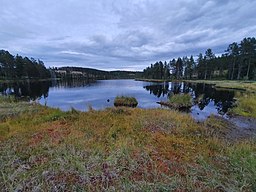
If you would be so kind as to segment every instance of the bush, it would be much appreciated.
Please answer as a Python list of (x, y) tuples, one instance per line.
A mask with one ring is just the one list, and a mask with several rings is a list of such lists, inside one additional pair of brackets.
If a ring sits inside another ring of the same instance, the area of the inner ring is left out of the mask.
[(114, 106), (118, 107), (119, 106), (134, 107), (136, 107), (138, 104), (137, 100), (135, 100), (137, 99), (133, 97), (117, 96), (114, 101)]

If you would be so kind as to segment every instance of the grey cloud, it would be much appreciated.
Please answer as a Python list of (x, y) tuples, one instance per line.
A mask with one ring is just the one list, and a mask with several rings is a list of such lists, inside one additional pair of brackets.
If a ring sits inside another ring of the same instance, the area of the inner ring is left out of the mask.
[(219, 53), (223, 52), (228, 44), (248, 36), (255, 36), (256, 26), (256, 20), (255, 13), (256, 1), (250, 0), (223, 1), (219, 0), (185, 0), (177, 1), (163, 0), (159, 1), (151, 0), (132, 0), (122, 1), (114, 0), (84, 1), (80, 0), (52, 1), (48, 0), (42, 1), (26, 0), (22, 1), (10, 0), (0, 0), (1, 4), (4, 8), (0, 16), (0, 48), (8, 50), (14, 54), (20, 54), (44, 60), (47, 66), (59, 66), (72, 65), (105, 69), (128, 69), (141, 70), (151, 63), (160, 60), (168, 60), (174, 57), (202, 53), (208, 48), (213, 48), (214, 52)]

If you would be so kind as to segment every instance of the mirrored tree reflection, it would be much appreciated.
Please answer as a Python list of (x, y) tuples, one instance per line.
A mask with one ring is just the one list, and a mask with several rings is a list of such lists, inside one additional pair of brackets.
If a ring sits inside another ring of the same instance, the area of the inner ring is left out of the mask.
[[(215, 89), (213, 85), (198, 83), (168, 82), (162, 83), (147, 83), (141, 86), (148, 92), (161, 100), (162, 99), (166, 99), (170, 96), (174, 94), (188, 93), (192, 96), (194, 103), (200, 110), (204, 110), (208, 106), (213, 106), (217, 110), (219, 114), (223, 114), (227, 112), (229, 108), (231, 108), (234, 102), (235, 91), (231, 90), (227, 90)], [(76, 87), (87, 87), (96, 86), (100, 84), (99, 82), (95, 82), (76, 80), (69, 81), (29, 81), (10, 83), (0, 83), (0, 95), (13, 95), (17, 98), (21, 98), (29, 101), (38, 99), (43, 98), (47, 100), (50, 88), (53, 87), (59, 89), (66, 89)], [(101, 87), (98, 87), (100, 92)], [(115, 89), (119, 89), (119, 87)]]
[(34, 100), (36, 100), (42, 98), (46, 99), (48, 96), (50, 87), (65, 87), (63, 88), (81, 87), (90, 86), (92, 82), (93, 84), (97, 83), (95, 81), (81, 80), (60, 80), (58, 81), (25, 81), (10, 83), (0, 83), (0, 94), (3, 95), (12, 95), (19, 99)]
[(3, 95), (12, 95), (16, 97), (17, 98), (21, 98), (29, 100), (34, 100), (44, 97), (42, 98), (46, 98), (48, 97), (49, 89), (51, 85), (51, 82), (49, 81), (35, 81), (31, 82), (27, 81), (22, 81), (24, 82), (6, 83), (1, 83), (0, 86), (0, 93)]
[(226, 90), (219, 90), (217, 89), (212, 85), (200, 83), (193, 83), (173, 82), (169, 82), (171, 83), (153, 84), (146, 86), (144, 86), (145, 89), (151, 93), (149, 94), (153, 94), (158, 98), (162, 96), (167, 98), (169, 96), (173, 94), (190, 93), (193, 97), (194, 103), (198, 106), (201, 111), (213, 101), (214, 105), (218, 111), (218, 113), (223, 114), (227, 112), (229, 108), (231, 108), (234, 102), (234, 98), (235, 94), (234, 91)]
[(61, 80), (56, 80), (52, 82), (52, 87), (62, 87), (66, 88), (81, 87), (90, 86), (92, 84), (96, 84), (97, 82), (98, 81), (87, 79), (79, 79), (81, 80), (73, 79), (65, 79)]
[(153, 84), (142, 87), (151, 93), (149, 94), (153, 94), (159, 98), (159, 97), (163, 96), (163, 97), (169, 93), (169, 83), (165, 83), (161, 84)]

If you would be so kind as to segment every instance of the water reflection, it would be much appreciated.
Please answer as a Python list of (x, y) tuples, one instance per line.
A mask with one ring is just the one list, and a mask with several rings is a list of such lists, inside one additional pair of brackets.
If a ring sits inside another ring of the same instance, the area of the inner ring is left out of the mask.
[(48, 97), (49, 89), (51, 85), (51, 82), (49, 81), (21, 81), (23, 82), (7, 83), (1, 83), (0, 86), (0, 93), (3, 95), (13, 95), (17, 98), (21, 98), (29, 100), (34, 100), (42, 98), (46, 98)]
[(64, 88), (68, 88), (81, 87), (90, 86), (92, 84), (96, 84), (97, 81), (94, 80), (84, 79), (79, 80), (75, 79), (69, 79), (67, 80), (53, 80), (51, 83), (51, 87)]
[(169, 92), (169, 83), (165, 83), (163, 84), (156, 84), (144, 86), (145, 89), (151, 93), (149, 94), (152, 94), (158, 97), (159, 98), (161, 97), (165, 97)]
[(63, 110), (68, 110), (73, 107), (79, 110), (86, 111), (86, 106), (90, 105), (95, 109), (102, 109), (113, 106), (113, 101), (116, 96), (124, 95), (136, 97), (139, 103), (139, 108), (154, 108), (161, 107), (155, 102), (160, 101), (166, 101), (171, 94), (189, 93), (192, 97), (195, 104), (192, 108), (190, 113), (197, 118), (206, 117), (213, 113), (214, 114), (225, 114), (232, 105), (234, 101), (235, 92), (232, 90), (221, 90), (215, 89), (212, 85), (199, 83), (191, 83), (171, 82), (159, 83), (145, 82), (130, 80), (105, 80), (93, 82), (72, 80), (73, 81), (30, 81), (11, 83), (0, 83), (0, 94), (5, 95), (13, 95), (18, 98), (22, 98), (28, 100), (33, 100), (40, 99), (40, 103), (53, 107), (57, 107)]
[(212, 85), (204, 84), (191, 84), (192, 89), (194, 90), (195, 96), (196, 99), (203, 95), (203, 97), (198, 105), (201, 110), (203, 110), (210, 102), (214, 102), (214, 106), (216, 106), (217, 111), (221, 114), (223, 114), (227, 112), (229, 108), (231, 108), (234, 101), (235, 92), (231, 90), (225, 90), (215, 89)]
[(46, 99), (47, 98), (49, 94), (49, 90), (51, 87), (60, 88), (67, 88), (82, 87), (89, 86), (92, 84), (96, 84), (96, 82), (95, 81), (85, 80), (78, 80), (80, 81), (74, 80), (54, 80), (52, 81), (24, 81), (9, 83), (0, 83), (0, 95), (12, 95), (16, 97), (17, 98), (26, 98), (29, 100), (36, 100), (42, 98)]
[(153, 83), (144, 87), (146, 90), (150, 92), (150, 94), (154, 94), (157, 97), (165, 96), (167, 97), (170, 95), (175, 94), (186, 93), (190, 93), (193, 98), (194, 102), (200, 110), (204, 110), (206, 106), (207, 106), (212, 102), (219, 114), (225, 114), (228, 110), (228, 109), (232, 107), (234, 100), (235, 92), (231, 90), (221, 90), (215, 89), (212, 85), (200, 83), (193, 83), (173, 82), (169, 82), (171, 83), (167, 83), (157, 84)]

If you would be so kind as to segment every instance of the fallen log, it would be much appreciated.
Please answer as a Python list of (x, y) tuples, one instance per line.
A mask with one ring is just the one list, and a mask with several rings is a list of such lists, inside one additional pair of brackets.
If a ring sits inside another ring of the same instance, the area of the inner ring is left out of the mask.
[(167, 106), (167, 107), (180, 110), (189, 109), (193, 106), (191, 105), (187, 105), (179, 104), (168, 102), (161, 101), (159, 102), (155, 102), (161, 105), (162, 106)]

